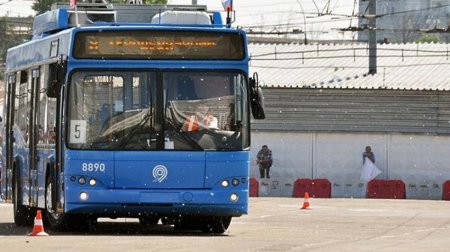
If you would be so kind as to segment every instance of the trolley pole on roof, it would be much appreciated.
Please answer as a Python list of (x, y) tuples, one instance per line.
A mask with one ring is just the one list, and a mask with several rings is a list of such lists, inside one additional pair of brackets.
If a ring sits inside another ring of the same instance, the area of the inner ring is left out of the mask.
[(303, 8), (302, 4), (300, 0), (296, 0), (301, 9), (301, 11), (303, 15), (304, 27), (303, 26), (304, 36), (304, 44), (306, 45), (308, 43), (307, 40), (307, 33), (306, 29), (307, 31), (306, 24), (306, 14)]
[(376, 27), (376, 0), (369, 0), (369, 4), (368, 8), (369, 14), (369, 20), (368, 24), (369, 28), (368, 32), (369, 48), (369, 74), (376, 74), (377, 72), (377, 48)]
[(79, 24), (78, 14), (77, 7), (77, 0), (71, 0), (69, 1), (70, 5), (70, 8), (73, 9), (74, 9), (75, 13), (75, 19), (76, 27), (77, 27), (81, 26)]

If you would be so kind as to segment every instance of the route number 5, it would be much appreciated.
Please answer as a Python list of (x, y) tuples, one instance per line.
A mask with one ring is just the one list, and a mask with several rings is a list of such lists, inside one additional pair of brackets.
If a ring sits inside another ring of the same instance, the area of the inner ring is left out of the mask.
[(70, 142), (73, 143), (78, 144), (82, 144), (86, 143), (86, 126), (87, 124), (85, 120), (71, 120), (70, 125)]

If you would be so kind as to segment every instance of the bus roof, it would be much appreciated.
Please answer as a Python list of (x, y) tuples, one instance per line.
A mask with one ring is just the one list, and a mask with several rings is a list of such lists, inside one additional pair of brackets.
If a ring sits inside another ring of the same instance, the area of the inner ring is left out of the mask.
[[(208, 13), (205, 6), (165, 5), (139, 5), (121, 4), (117, 5), (109, 4), (80, 4), (77, 13), (67, 5), (62, 5), (35, 18), (32, 40), (7, 50), (6, 71), (15, 71), (48, 62), (56, 62), (63, 58), (72, 56), (74, 34), (98, 30), (105, 31), (129, 31), (152, 30), (156, 32), (166, 30), (185, 32), (197, 32), (239, 33), (243, 40), (244, 45), (246, 38), (244, 30), (231, 28), (229, 24), (223, 24), (220, 12)], [(243, 51), (239, 52), (242, 56), (231, 59), (246, 58), (246, 45)], [(78, 24), (74, 20), (78, 13)], [(232, 34), (224, 36), (231, 38)]]
[(224, 27), (220, 12), (208, 13), (206, 6), (196, 5), (143, 5), (121, 4), (79, 4), (76, 9), (72, 8), (67, 5), (55, 5), (53, 10), (47, 12), (36, 17), (33, 26), (33, 37), (43, 37), (56, 32), (73, 27), (124, 24), (141, 24), (162, 25), (167, 26), (167, 25), (203, 27)]

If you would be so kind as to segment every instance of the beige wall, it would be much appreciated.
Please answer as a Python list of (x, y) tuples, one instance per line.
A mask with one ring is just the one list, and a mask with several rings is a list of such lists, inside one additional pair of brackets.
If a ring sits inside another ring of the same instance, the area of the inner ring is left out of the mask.
[(440, 199), (442, 192), (442, 183), (446, 180), (450, 180), (450, 136), (438, 136), (407, 134), (371, 134), (337, 133), (307, 133), (285, 132), (254, 131), (252, 137), (252, 162), (250, 175), (260, 180), (258, 168), (255, 162), (256, 155), (262, 145), (266, 143), (273, 152), (274, 163), (271, 172), (271, 180), (262, 180), (261, 196), (292, 196), (293, 182), (298, 178), (328, 178), (332, 184), (332, 197), (365, 197), (366, 183), (359, 180), (362, 166), (362, 154), (366, 145), (370, 145), (376, 156), (376, 164), (382, 172), (377, 178), (382, 179), (400, 179), (405, 182), (407, 198)]

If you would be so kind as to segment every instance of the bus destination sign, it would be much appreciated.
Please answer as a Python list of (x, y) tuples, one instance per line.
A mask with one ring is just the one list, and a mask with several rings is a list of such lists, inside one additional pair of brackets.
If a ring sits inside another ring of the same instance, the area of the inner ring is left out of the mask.
[(242, 36), (236, 33), (187, 31), (135, 30), (124, 30), (122, 31), (80, 32), (76, 34), (73, 54), (75, 58), (84, 59), (161, 59), (184, 60), (242, 60), (244, 57), (244, 42)]

